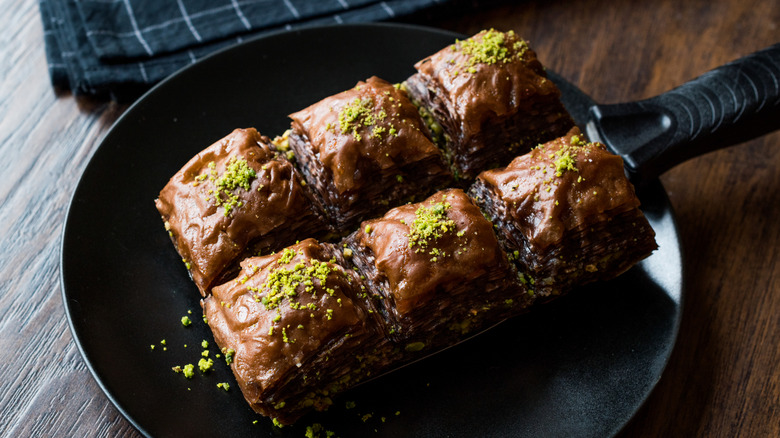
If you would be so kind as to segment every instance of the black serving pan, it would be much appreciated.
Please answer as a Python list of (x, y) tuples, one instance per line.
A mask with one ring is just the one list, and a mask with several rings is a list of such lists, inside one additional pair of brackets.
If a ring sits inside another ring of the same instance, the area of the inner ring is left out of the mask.
[[(269, 136), (283, 132), (289, 125), (286, 115), (374, 75), (399, 82), (413, 73), (413, 63), (463, 36), (443, 31), (404, 25), (349, 25), (280, 33), (243, 43), (198, 62), (159, 84), (130, 108), (109, 131), (89, 163), (72, 198), (63, 235), (61, 273), (64, 304), (74, 338), (92, 374), (113, 404), (143, 434), (149, 436), (303, 436), (306, 427), (318, 422), (341, 437), (453, 437), (558, 436), (599, 437), (615, 435), (637, 411), (659, 379), (672, 350), (680, 321), (684, 287), (681, 248), (671, 206), (655, 174), (711, 145), (722, 146), (778, 127), (778, 48), (728, 66), (658, 98), (622, 106), (595, 106), (590, 98), (554, 73), (549, 75), (561, 88), (565, 104), (579, 125), (623, 155), (634, 180), (640, 183), (642, 207), (656, 232), (660, 249), (621, 277), (609, 282), (591, 285), (434, 356), (353, 389), (338, 397), (329, 412), (307, 415), (295, 426), (278, 429), (248, 408), (227, 366), (219, 362), (212, 373), (187, 380), (171, 371), (172, 366), (198, 362), (202, 339), (214, 344), (207, 326), (200, 322), (199, 294), (165, 234), (153, 201), (164, 184), (192, 155), (237, 127), (253, 126)], [(192, 325), (184, 329), (179, 319), (191, 312)], [(218, 381), (232, 384), (228, 393), (216, 387)]]

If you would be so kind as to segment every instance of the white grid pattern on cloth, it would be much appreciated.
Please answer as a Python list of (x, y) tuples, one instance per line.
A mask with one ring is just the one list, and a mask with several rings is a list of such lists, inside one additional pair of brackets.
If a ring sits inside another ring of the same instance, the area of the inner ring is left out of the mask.
[[(148, 0), (40, 0), (49, 71), (54, 85), (81, 94), (99, 95), (108, 91), (114, 95), (127, 96), (142, 91), (137, 84), (153, 84), (186, 65), (193, 63), (214, 51), (245, 40), (243, 32), (259, 33), (284, 29), (298, 29), (313, 25), (368, 22), (397, 17), (445, 0), (322, 0), (309, 3), (297, 0), (179, 0), (175, 3), (143, 3)], [(205, 29), (201, 23), (222, 23)]]
[[(183, 22), (198, 43), (208, 42), (214, 39), (214, 35), (206, 36), (195, 27), (194, 19), (225, 21), (226, 17), (224, 13), (229, 9), (240, 24), (240, 28), (232, 31), (245, 31), (265, 27), (261, 24), (252, 25), (249, 17), (241, 6), (273, 4), (274, 0), (230, 0), (227, 4), (211, 7), (191, 13), (189, 8), (198, 3), (188, 0), (177, 0), (177, 5), (180, 16), (174, 16), (158, 23), (148, 24), (149, 17), (134, 13), (132, 4), (139, 6), (142, 0), (72, 0), (77, 4), (86, 4), (91, 3), (108, 4), (123, 3), (128, 13), (128, 18), (132, 27), (132, 31), (119, 31), (108, 28), (99, 28), (102, 22), (98, 20), (86, 20), (87, 36), (98, 39), (92, 42), (96, 47), (101, 58), (130, 57), (137, 55), (123, 52), (132, 47), (120, 41), (129, 38), (138, 42), (146, 55), (152, 56), (178, 49), (169, 45), (170, 38), (159, 38), (149, 33)], [(409, 3), (415, 0), (388, 1), (363, 0), (354, 5), (348, 0), (317, 0), (324, 10), (328, 10), (331, 14), (336, 13), (335, 6), (346, 11), (375, 7), (380, 8), (391, 18), (397, 17), (396, 11), (389, 3)], [(275, 4), (286, 9), (296, 20), (307, 19), (316, 19), (316, 8), (307, 3), (305, 15), (294, 5), (294, 0), (283, 0)], [(270, 20), (269, 25), (283, 18), (258, 18), (261, 22)], [(108, 26), (122, 26), (122, 21), (108, 20)], [(437, 3), (441, 0), (420, 0), (421, 3)], [(340, 21), (330, 16), (338, 23), (344, 23), (344, 18)], [(252, 17), (262, 17), (253, 11)], [(111, 40), (100, 39), (108, 36)], [(154, 39), (155, 45), (149, 44)], [(175, 41), (174, 45), (181, 43)], [(143, 23), (145, 18), (148, 23)], [(139, 23), (146, 24), (142, 27)]]
[[(234, 0), (230, 0), (236, 5), (227, 5), (211, 9), (190, 14), (188, 12), (187, 16), (191, 19), (203, 18), (209, 15), (214, 15), (230, 9), (236, 10), (236, 8), (240, 7), (240, 4)], [(187, 20), (183, 14), (182, 16), (169, 19), (168, 20), (141, 28), (138, 31), (142, 34), (169, 26)], [(121, 32), (117, 32), (105, 29), (92, 29), (87, 31), (87, 35), (108, 35), (122, 38), (132, 36), (136, 34), (136, 31)], [(245, 25), (249, 26), (248, 21)], [(115, 0), (106, 0), (110, 2)], [(243, 17), (242, 13), (239, 18)], [(238, 15), (240, 11), (236, 13)]]
[(291, 12), (296, 19), (300, 19), (300, 14), (298, 11), (291, 2), (290, 0), (282, 0), (284, 1), (284, 3)]
[(240, 6), (236, 0), (231, 0), (231, 3), (238, 17), (246, 29), (249, 30), (251, 29), (251, 25), (246, 17), (243, 13), (240, 8)]
[(189, 29), (197, 41), (201, 43), (202, 39), (200, 35), (195, 28), (192, 22), (190, 17), (187, 12), (182, 0), (177, 0), (178, 5), (184, 19)]
[(144, 83), (149, 83), (150, 81), (143, 63), (138, 61), (137, 65), (140, 71)]
[(129, 17), (132, 26), (134, 30), (135, 35), (146, 51), (149, 56), (153, 55), (153, 52), (141, 33), (138, 27), (132, 7), (130, 4), (129, 0), (123, 0), (124, 5)]
[(388, 13), (389, 17), (394, 17), (395, 15), (395, 11), (384, 1), (380, 3), (380, 4), (384, 10)]

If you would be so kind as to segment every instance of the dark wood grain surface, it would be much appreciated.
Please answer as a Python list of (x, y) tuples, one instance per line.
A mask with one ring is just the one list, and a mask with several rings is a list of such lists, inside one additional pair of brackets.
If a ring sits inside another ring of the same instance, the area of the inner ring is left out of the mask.
[[(36, 0), (0, 0), (0, 172), (0, 352), (0, 434), (7, 436), (132, 436), (139, 435), (109, 402), (90, 375), (70, 334), (62, 304), (59, 277), (59, 246), (69, 199), (80, 175), (103, 135), (126, 107), (113, 103), (87, 101), (52, 90), (47, 73), (41, 24)], [(694, 159), (664, 174), (662, 180), (676, 211), (685, 252), (688, 287), (678, 342), (667, 368), (654, 393), (619, 436), (636, 437), (776, 437), (780, 435), (780, 136), (776, 133), (741, 145)], [(513, 29), (530, 41), (542, 61), (603, 104), (635, 100), (661, 93), (719, 65), (780, 41), (780, 5), (775, 1), (725, 0), (569, 1), (456, 2), (457, 7), (444, 8), (402, 20), (471, 34), (483, 28)]]

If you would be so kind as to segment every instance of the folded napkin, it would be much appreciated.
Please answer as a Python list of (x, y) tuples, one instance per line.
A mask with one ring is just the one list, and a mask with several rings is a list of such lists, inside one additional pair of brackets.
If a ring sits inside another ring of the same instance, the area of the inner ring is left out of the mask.
[(132, 0), (39, 0), (50, 76), (54, 87), (72, 90), (76, 95), (108, 96), (123, 101), (132, 99), (166, 76), (214, 51), (242, 41), (248, 37), (280, 30), (316, 25), (378, 21), (396, 18), (448, 0)]

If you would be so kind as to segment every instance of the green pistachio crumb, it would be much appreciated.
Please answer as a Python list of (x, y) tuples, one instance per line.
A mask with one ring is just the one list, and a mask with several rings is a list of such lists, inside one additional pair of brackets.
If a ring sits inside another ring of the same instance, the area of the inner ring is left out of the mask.
[(565, 151), (556, 159), (554, 163), (556, 171), (555, 175), (559, 177), (562, 176), (565, 171), (579, 171), (575, 166), (575, 157), (571, 155), (569, 151)]
[(213, 196), (213, 201), (217, 207), (222, 206), (224, 215), (227, 217), (234, 208), (244, 205), (240, 200), (236, 189), (241, 188), (247, 191), (250, 189), (251, 180), (257, 176), (256, 171), (250, 167), (244, 158), (240, 158), (232, 157), (228, 162), (224, 172), (218, 178), (216, 174), (214, 162), (209, 163), (210, 172), (199, 176), (208, 176), (214, 183), (215, 189), (209, 191)]
[(338, 115), (339, 126), (341, 133), (345, 134), (351, 132), (354, 138), (359, 142), (363, 137), (358, 133), (358, 129), (361, 125), (370, 126), (374, 124), (375, 119), (371, 112), (373, 104), (373, 100), (367, 97), (363, 98), (356, 98), (342, 109)]
[(450, 207), (449, 203), (440, 202), (429, 206), (422, 206), (416, 210), (415, 217), (408, 234), (409, 247), (419, 246), (422, 251), (432, 242), (455, 228), (455, 222), (446, 216), (446, 212)]
[(214, 363), (212, 359), (201, 358), (198, 363), (199, 370), (203, 373), (204, 373), (212, 369)]
[(191, 325), (191, 321), (189, 317), (187, 316), (183, 316), (181, 319), (181, 324), (185, 327), (189, 326)]
[(204, 340), (201, 343), (201, 347), (205, 349), (206, 347), (207, 349), (209, 345), (208, 341)]
[[(490, 29), (477, 38), (472, 38), (462, 41), (457, 41), (453, 48), (456, 51), (460, 51), (468, 56), (468, 60), (465, 65), (460, 65), (457, 67), (465, 67), (467, 72), (472, 74), (477, 71), (475, 66), (479, 64), (487, 64), (506, 63), (511, 62), (516, 59), (522, 59), (528, 48), (527, 42), (523, 40), (517, 41), (510, 46), (508, 45), (507, 36), (514, 38), (514, 32), (510, 31), (505, 34), (494, 29)], [(453, 70), (453, 76), (457, 76), (459, 69)]]
[[(302, 310), (304, 308), (315, 310), (301, 304), (297, 297), (301, 291), (309, 293), (315, 298), (317, 291), (315, 287), (315, 280), (319, 282), (319, 286), (327, 290), (333, 290), (325, 286), (330, 274), (336, 272), (332, 264), (314, 259), (309, 259), (304, 262), (300, 262), (291, 267), (292, 258), (287, 265), (278, 267), (272, 270), (261, 287), (248, 287), (248, 289), (256, 294), (254, 298), (268, 309), (277, 309), (285, 298), (289, 304), (290, 308)], [(284, 258), (288, 253), (283, 253)]]
[(225, 358), (227, 365), (230, 365), (233, 361), (234, 356), (235, 354), (235, 350), (231, 349), (227, 349), (227, 350), (225, 353)]
[(375, 126), (372, 130), (372, 137), (377, 138), (375, 139), (380, 139), (382, 138), (382, 134), (386, 131), (386, 128), (381, 126)]
[(323, 434), (322, 436), (321, 433), (325, 433), (324, 438), (332, 438), (335, 436), (335, 432), (323, 429), (325, 428), (319, 423), (315, 423), (310, 426), (306, 426), (305, 438), (323, 438)]
[(295, 341), (289, 338), (288, 337), (286, 330), (286, 326), (282, 328), (283, 342), (288, 343), (294, 343)]
[(424, 342), (413, 342), (411, 343), (410, 343), (405, 346), (405, 350), (408, 352), (416, 352), (421, 350), (426, 347)]
[(220, 382), (222, 383), (217, 383), (217, 387), (222, 389), (227, 392), (230, 388), (230, 386), (228, 382)]
[(184, 375), (185, 378), (190, 379), (195, 375), (194, 370), (194, 365), (192, 364), (187, 364), (183, 367), (182, 371)]

